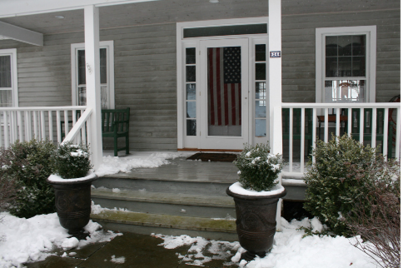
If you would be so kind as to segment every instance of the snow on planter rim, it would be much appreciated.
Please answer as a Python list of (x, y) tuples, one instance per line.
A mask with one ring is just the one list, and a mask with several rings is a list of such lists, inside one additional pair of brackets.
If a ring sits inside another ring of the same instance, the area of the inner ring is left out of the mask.
[(93, 179), (97, 177), (98, 176), (94, 173), (92, 173), (84, 177), (79, 178), (65, 179), (55, 174), (51, 174), (48, 178), (49, 183), (50, 182), (65, 183), (79, 182), (88, 181)]
[(281, 185), (278, 184), (273, 187), (272, 188), (271, 190), (267, 191), (260, 191), (260, 192), (253, 190), (244, 189), (241, 184), (240, 182), (236, 182), (229, 187), (229, 190), (233, 193), (240, 195), (251, 196), (270, 196), (280, 194), (284, 192), (285, 190), (285, 188)]

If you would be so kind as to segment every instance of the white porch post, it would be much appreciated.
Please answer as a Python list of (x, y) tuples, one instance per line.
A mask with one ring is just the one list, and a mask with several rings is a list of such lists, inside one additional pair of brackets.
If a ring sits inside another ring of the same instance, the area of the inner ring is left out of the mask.
[(90, 140), (91, 160), (95, 170), (98, 168), (102, 160), (102, 155), (103, 151), (102, 146), (101, 121), (100, 74), (99, 37), (99, 12), (98, 7), (92, 5), (84, 7), (85, 29), (85, 48), (86, 70), (86, 85), (87, 107), (93, 109), (89, 128), (92, 130)]
[[(281, 0), (269, 0), (269, 5), (268, 9), (269, 15), (268, 27), (269, 41), (269, 51), (270, 49), (269, 58), (269, 93), (270, 139), (271, 150), (273, 154), (282, 153), (282, 121), (281, 116), (282, 108), (281, 110), (282, 94), (282, 82), (281, 37)], [(277, 230), (281, 230), (281, 214), (282, 200), (280, 199), (278, 203), (276, 219), (277, 223)], [(280, 185), (281, 183), (281, 174), (280, 176)]]

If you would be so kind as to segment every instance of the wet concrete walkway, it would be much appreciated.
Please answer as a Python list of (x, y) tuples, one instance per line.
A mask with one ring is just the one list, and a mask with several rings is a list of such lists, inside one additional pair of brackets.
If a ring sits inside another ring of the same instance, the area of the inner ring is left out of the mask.
[[(72, 267), (83, 268), (133, 267), (138, 268), (177, 268), (200, 267), (194, 266), (178, 258), (178, 254), (184, 255), (188, 255), (188, 250), (191, 246), (184, 246), (174, 249), (166, 249), (162, 246), (158, 246), (163, 242), (163, 239), (157, 238), (150, 235), (144, 235), (129, 233), (125, 233), (121, 236), (118, 236), (109, 242), (98, 243), (86, 246), (80, 249), (73, 249), (65, 251), (61, 249), (56, 250), (53, 256), (48, 257), (43, 261), (24, 264), (29, 268), (68, 268)], [(226, 262), (230, 262), (231, 256), (230, 253), (225, 260), (213, 260), (204, 264), (204, 267), (214, 268), (231, 267), (238, 267), (233, 264), (225, 265)], [(117, 263), (112, 261), (112, 259), (117, 259), (124, 256), (125, 260), (124, 263)], [(210, 253), (202, 252), (206, 256), (212, 256)], [(62, 257), (63, 253), (66, 256)]]

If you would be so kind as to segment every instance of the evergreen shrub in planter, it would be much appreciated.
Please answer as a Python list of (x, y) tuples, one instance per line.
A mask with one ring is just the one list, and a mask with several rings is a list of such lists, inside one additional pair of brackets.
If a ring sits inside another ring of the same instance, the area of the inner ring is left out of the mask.
[(91, 210), (91, 200), (90, 189), (92, 181), (96, 179), (95, 173), (88, 174), (91, 168), (89, 157), (89, 151), (88, 147), (81, 145), (77, 146), (70, 143), (66, 143), (60, 145), (53, 157), (53, 161), (55, 169), (55, 175), (51, 175), (47, 181), (53, 186), (56, 198), (55, 202), (60, 223), (64, 228), (68, 229), (69, 233), (78, 238), (83, 238), (87, 235), (84, 234), (83, 227), (89, 222)]
[(235, 202), (237, 221), (236, 219), (237, 232), (241, 246), (248, 251), (242, 255), (242, 259), (251, 260), (257, 255), (262, 257), (271, 250), (276, 229), (276, 213), (278, 200), (286, 194), (284, 187), (278, 184), (278, 176), (283, 167), (281, 155), (274, 155), (270, 153), (270, 148), (268, 144), (258, 144), (255, 146), (245, 145), (245, 148), (234, 163), (238, 168), (239, 181), (228, 187), (227, 194), (233, 197)]
[(46, 214), (55, 212), (54, 201), (55, 200), (54, 193), (51, 186), (47, 184), (46, 180), (53, 171), (51, 160), (56, 147), (51, 141), (42, 141), (32, 140), (28, 142), (16, 142), (7, 149), (1, 149), (0, 154), (0, 176), (3, 183), (8, 185), (7, 189), (11, 190), (9, 186), (12, 185), (15, 187), (15, 193), (11, 195), (6, 208), (12, 214), (18, 217), (22, 217), (29, 218), (39, 214)]
[(55, 171), (56, 174), (65, 179), (78, 178), (87, 176), (88, 172), (92, 167), (90, 163), (89, 156), (89, 148), (85, 146), (81, 145), (74, 145), (71, 143), (67, 143), (59, 146), (55, 155), (53, 159)]

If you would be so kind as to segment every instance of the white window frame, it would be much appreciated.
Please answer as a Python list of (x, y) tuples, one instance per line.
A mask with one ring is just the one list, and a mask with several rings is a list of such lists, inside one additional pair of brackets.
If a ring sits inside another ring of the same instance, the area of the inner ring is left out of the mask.
[(12, 107), (17, 107), (19, 106), (18, 95), (18, 82), (17, 61), (17, 49), (13, 48), (15, 49), (0, 49), (0, 56), (10, 56), (11, 58), (10, 62), (11, 64), (11, 79), (12, 85), (9, 89), (3, 88), (6, 90), (11, 90), (12, 92)]
[[(376, 31), (376, 26), (365, 26), (343, 27), (321, 28), (316, 28), (316, 86), (316, 103), (323, 103), (325, 99), (325, 65), (325, 37), (328, 36), (355, 35), (366, 35), (366, 72), (365, 95), (365, 102), (375, 102), (376, 96)], [(342, 80), (342, 77), (338, 78)]]
[[(103, 41), (99, 42), (99, 49), (103, 48), (107, 48), (107, 77), (108, 99), (108, 109), (115, 109), (115, 97), (114, 74), (114, 43), (111, 39), (111, 41)], [(73, 106), (78, 105), (78, 81), (77, 54), (78, 50), (85, 50), (85, 43), (76, 43), (71, 45), (71, 74), (72, 104)]]
[[(197, 136), (186, 136), (186, 120), (183, 115), (185, 110), (185, 84), (184, 80), (185, 66), (185, 48), (192, 47), (199, 51), (200, 47), (199, 42), (202, 40), (210, 40), (230, 38), (234, 39), (247, 37), (253, 54), (255, 42), (262, 40), (268, 40), (268, 34), (260, 34), (224, 36), (208, 36), (184, 38), (184, 29), (189, 28), (240, 25), (263, 23), (268, 24), (268, 17), (258, 17), (254, 18), (228, 19), (216, 20), (198, 21), (177, 23), (176, 28), (177, 60), (177, 149), (190, 148), (199, 148), (200, 132), (200, 128), (201, 124), (199, 120), (199, 116), (201, 112), (201, 105), (197, 104), (196, 108), (197, 112)], [(249, 123), (248, 132), (249, 142), (252, 143), (263, 141), (264, 143), (269, 137), (269, 125), (267, 122), (267, 137), (258, 138), (254, 136), (254, 110), (248, 111), (248, 121), (253, 123)], [(196, 54), (196, 87), (198, 91), (201, 88), (200, 81), (200, 55)], [(249, 87), (253, 89), (254, 79), (254, 67), (252, 64), (253, 60), (250, 56), (249, 61)], [(252, 96), (250, 101), (255, 101), (253, 91), (247, 96)], [(268, 60), (267, 58), (266, 75), (268, 75)], [(197, 92), (197, 94), (197, 100), (201, 98)], [(267, 121), (269, 111), (266, 111)], [(266, 41), (267, 50), (268, 52), (268, 42)], [(267, 84), (267, 92), (269, 90)]]

